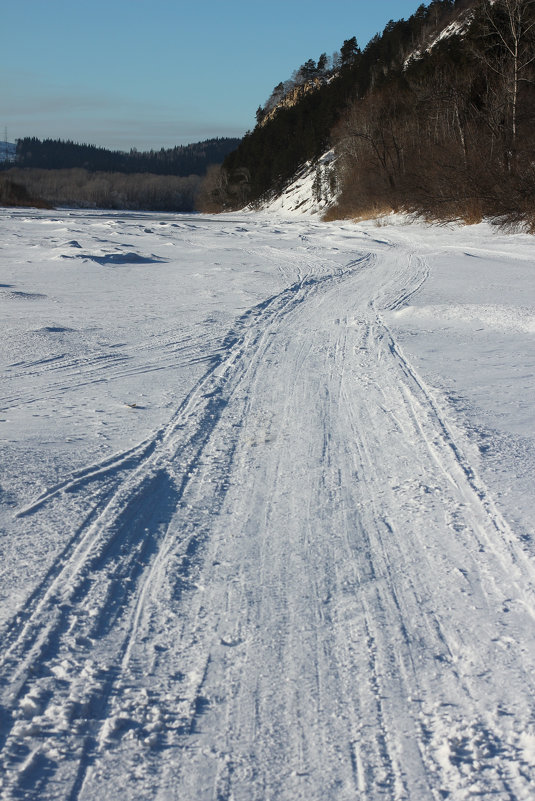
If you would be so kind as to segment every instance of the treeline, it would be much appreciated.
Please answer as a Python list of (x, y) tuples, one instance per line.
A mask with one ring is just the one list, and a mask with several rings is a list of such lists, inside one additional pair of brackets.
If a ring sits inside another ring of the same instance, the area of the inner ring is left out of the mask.
[(15, 167), (0, 174), (0, 203), (11, 205), (65, 206), (87, 208), (189, 212), (195, 208), (196, 197), (202, 178), (194, 175), (186, 177), (168, 175), (92, 172), (79, 168), (60, 170), (38, 169), (23, 169)]
[(264, 194), (283, 187), (300, 165), (334, 146), (337, 154), (338, 184), (342, 189), (339, 206), (333, 213), (342, 216), (372, 213), (376, 210), (407, 209), (438, 219), (493, 217), (505, 223), (535, 223), (535, 0), (436, 0), (420, 7), (408, 20), (392, 21), (360, 51), (355, 38), (346, 41), (327, 79), (289, 88), (272, 110), (268, 101), (266, 114), (258, 114), (259, 124), (226, 159), (221, 173), (212, 170), (207, 180), (209, 198), (214, 206), (233, 207), (260, 200)]
[(240, 139), (220, 138), (159, 151), (139, 152), (134, 149), (127, 153), (69, 141), (47, 139), (25, 138), (17, 142), (16, 167), (6, 163), (2, 173), (0, 202), (13, 205), (26, 205), (71, 206), (75, 207), (188, 212), (196, 209), (196, 200), (203, 177), (212, 166), (220, 163), (239, 143)]
[(27, 137), (17, 141), (16, 158), (17, 166), (25, 168), (50, 169), (67, 169), (80, 168), (93, 172), (150, 173), (160, 175), (186, 176), (193, 175), (203, 176), (210, 165), (222, 163), (225, 157), (239, 145), (240, 139), (234, 138), (216, 138), (184, 146), (143, 152), (132, 149), (128, 152), (116, 151), (87, 144), (80, 144), (69, 141)]

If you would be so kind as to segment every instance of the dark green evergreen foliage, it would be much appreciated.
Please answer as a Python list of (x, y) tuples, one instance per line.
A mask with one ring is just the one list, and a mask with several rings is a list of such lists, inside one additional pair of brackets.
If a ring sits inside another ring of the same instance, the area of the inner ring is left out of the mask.
[(304, 63), (300, 69), (300, 78), (302, 83), (312, 80), (318, 75), (318, 71), (316, 63), (313, 59), (309, 59)]
[(319, 58), (317, 64), (317, 70), (320, 74), (324, 74), (326, 72), (328, 65), (328, 57), (326, 53), (322, 53)]
[(342, 67), (352, 66), (357, 60), (360, 54), (360, 50), (358, 46), (356, 37), (354, 35), (351, 39), (345, 40), (340, 50), (340, 54)]
[[(251, 175), (248, 199), (254, 201), (267, 192), (282, 187), (301, 164), (317, 157), (329, 147), (332, 141), (331, 132), (356, 98), (360, 98), (383, 82), (392, 70), (400, 70), (407, 56), (440, 24), (444, 24), (450, 14), (457, 13), (464, 5), (474, 0), (435, 0), (430, 6), (421, 5), (415, 14), (408, 20), (388, 23), (383, 33), (373, 38), (361, 52), (355, 36), (345, 40), (341, 48), (340, 63), (327, 70), (328, 58), (322, 53), (313, 71), (314, 60), (307, 61), (294, 75), (292, 80), (278, 83), (265, 106), (257, 111), (257, 127), (245, 136), (238, 148), (226, 158), (223, 164), (231, 183), (233, 171), (245, 167)], [(279, 105), (295, 88), (315, 78), (316, 82), (314, 91), (302, 91), (292, 105)]]
[(112, 151), (104, 148), (86, 144), (79, 144), (69, 141), (47, 139), (43, 141), (36, 138), (25, 138), (17, 141), (16, 166), (27, 168), (64, 169), (81, 168), (91, 172), (149, 173), (153, 174), (182, 176), (195, 175), (204, 175), (209, 165), (222, 163), (226, 155), (239, 146), (240, 138), (216, 138), (193, 144), (155, 151), (139, 152), (134, 148), (130, 152)]

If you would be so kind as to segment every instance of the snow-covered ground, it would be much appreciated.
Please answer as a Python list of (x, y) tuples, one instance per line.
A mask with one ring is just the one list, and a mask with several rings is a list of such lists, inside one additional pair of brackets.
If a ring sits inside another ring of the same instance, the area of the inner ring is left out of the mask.
[(462, 229), (429, 227), (396, 219), (358, 225), (248, 213), (220, 217), (0, 210), (1, 408), (0, 663), (0, 786), (2, 799), (206, 801), (461, 801), (471, 798), (529, 801), (535, 781), (535, 543), (533, 538), (535, 321), (534, 237), (497, 234), (485, 225)]

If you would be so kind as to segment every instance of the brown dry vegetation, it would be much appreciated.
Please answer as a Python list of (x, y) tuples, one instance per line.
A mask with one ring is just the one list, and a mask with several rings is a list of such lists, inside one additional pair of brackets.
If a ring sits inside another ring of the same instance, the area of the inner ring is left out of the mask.
[(479, 18), (467, 38), (454, 37), (435, 47), (433, 51), (401, 73), (391, 75), (381, 86), (353, 102), (333, 133), (339, 156), (340, 181), (343, 188), (337, 211), (332, 211), (330, 216), (371, 216), (380, 208), (411, 211), (433, 220), (461, 220), (470, 224), (488, 216), (504, 226), (521, 226), (535, 231), (535, 3), (530, 0), (498, 0), (492, 7), (487, 1), (479, 5)]
[[(136, 174), (89, 172), (84, 169), (53, 170), (12, 168), (0, 175), (0, 187), (16, 186), (19, 195), (23, 194), (28, 199), (27, 203), (19, 202), (15, 205), (71, 206), (84, 208), (137, 209), (164, 211), (191, 211), (195, 206), (195, 198), (201, 179), (197, 176), (182, 177), (147, 174)], [(7, 206), (8, 188), (0, 196), (2, 202)], [(40, 202), (32, 202), (29, 198), (42, 198)]]
[(0, 173), (0, 206), (15, 207), (27, 207), (48, 208), (51, 206), (38, 197), (31, 197), (25, 186), (12, 180), (5, 175)]

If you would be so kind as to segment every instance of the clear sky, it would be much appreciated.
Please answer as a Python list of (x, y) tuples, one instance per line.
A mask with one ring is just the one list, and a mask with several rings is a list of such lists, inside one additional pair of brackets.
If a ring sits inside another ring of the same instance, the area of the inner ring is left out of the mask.
[(0, 0), (0, 140), (6, 127), (9, 141), (26, 136), (69, 139), (123, 150), (170, 147), (217, 136), (240, 136), (255, 125), (255, 109), (266, 100), (275, 86), (308, 59), (339, 50), (343, 41), (355, 35), (361, 47), (390, 20), (411, 16), (422, 0), (306, 0), (271, 0), (259, 3), (254, 0), (73, 0)]

